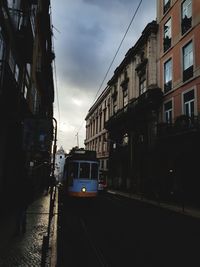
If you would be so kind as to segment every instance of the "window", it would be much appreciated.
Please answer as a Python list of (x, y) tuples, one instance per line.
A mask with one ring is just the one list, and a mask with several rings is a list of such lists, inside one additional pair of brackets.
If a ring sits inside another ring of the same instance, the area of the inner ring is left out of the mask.
[(185, 0), (182, 4), (181, 9), (182, 7), (182, 23), (181, 21), (182, 34), (183, 34), (189, 30), (191, 28), (192, 24), (192, 1), (190, 0)]
[(116, 114), (117, 112), (117, 101), (115, 99), (113, 102), (113, 114)]
[(0, 29), (0, 60), (4, 59), (3, 58), (4, 52), (4, 48), (5, 46), (3, 38), (1, 34), (1, 27)]
[(106, 107), (103, 112), (103, 129), (105, 127), (106, 117), (106, 109), (107, 111)]
[(192, 90), (188, 92), (183, 95), (183, 101), (184, 103), (183, 102), (184, 108), (184, 114), (190, 117), (193, 117), (194, 115), (194, 90)]
[(15, 61), (13, 57), (12, 53), (10, 50), (9, 59), (9, 65), (12, 72), (14, 73), (15, 69)]
[(98, 132), (98, 117), (96, 117), (96, 135)]
[(171, 46), (171, 17), (164, 25), (164, 39), (163, 46), (164, 52), (168, 50)]
[(102, 129), (102, 113), (101, 111), (99, 118), (99, 131), (103, 130)]
[(28, 91), (28, 89), (26, 85), (24, 87), (24, 98), (27, 99)]
[(145, 74), (143, 75), (139, 78), (139, 93), (140, 95), (144, 93), (144, 91), (145, 93), (147, 88), (146, 79), (146, 75)]
[(128, 144), (129, 138), (127, 133), (125, 134), (124, 135), (122, 139), (122, 142), (123, 146), (129, 145)]
[(170, 0), (163, 0), (163, 14), (167, 12), (166, 11), (170, 8), (170, 3), (171, 5)]
[(7, 0), (7, 2), (8, 8), (19, 9), (20, 8), (20, 4), (21, 0)]
[(18, 82), (19, 78), (19, 67), (16, 62), (13, 56), (11, 51), (10, 50), (9, 59), (10, 60), (8, 60), (10, 68), (14, 76), (16, 81)]
[(169, 59), (168, 61), (164, 63), (164, 92), (166, 93), (172, 89), (172, 59)]
[(104, 160), (102, 160), (101, 163), (101, 169), (104, 169)]
[(79, 174), (79, 178), (82, 179), (89, 179), (90, 175), (90, 164), (88, 163), (80, 163)]
[(17, 82), (19, 79), (19, 68), (17, 64), (15, 66), (15, 78)]
[(192, 77), (193, 77), (193, 43), (191, 42), (189, 43), (185, 46), (183, 48), (183, 81), (185, 81)]
[(98, 148), (98, 152), (101, 152), (102, 149), (101, 136), (99, 137)]
[(127, 87), (124, 91), (123, 89), (123, 107), (126, 107), (128, 104), (128, 92)]
[(164, 116), (165, 122), (171, 124), (172, 122), (172, 101), (168, 101), (168, 102), (164, 104)]
[(91, 179), (98, 179), (98, 164), (94, 163), (92, 163), (91, 166)]
[(68, 178), (67, 180), (69, 185), (72, 185), (73, 183), (73, 179), (77, 179), (78, 177), (78, 163), (74, 162), (70, 162), (72, 163), (69, 163), (68, 172)]

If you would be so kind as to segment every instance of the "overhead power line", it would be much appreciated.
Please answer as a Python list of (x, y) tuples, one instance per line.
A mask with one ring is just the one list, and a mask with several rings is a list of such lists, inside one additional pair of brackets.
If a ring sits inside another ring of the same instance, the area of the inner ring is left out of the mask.
[[(92, 104), (92, 106), (95, 101), (104, 83), (111, 68), (117, 55), (127, 34), (133, 22), (133, 20), (134, 20), (141, 5), (143, 0), (140, 0), (140, 1), (135, 11), (127, 28), (119, 45), (109, 66), (100, 85), (95, 96), (93, 101)], [(84, 121), (83, 121), (78, 131), (78, 133), (81, 129), (84, 123)]]
[(118, 53), (126, 36), (135, 17), (139, 9), (142, 2), (142, 0), (140, 0), (140, 1), (134, 13), (128, 26), (122, 39), (120, 43), (112, 60), (108, 68), (108, 70), (107, 70), (103, 79), (96, 94), (93, 102), (95, 101), (99, 93), (99, 92), (101, 89), (108, 74), (111, 68)]
[[(60, 108), (59, 101), (58, 88), (57, 79), (56, 64), (56, 59), (55, 57), (53, 61), (53, 66), (55, 80), (54, 78), (55, 85), (54, 88), (55, 86), (56, 96), (57, 103), (58, 119), (58, 128), (60, 131)], [(58, 30), (53, 26), (52, 21), (52, 10), (50, 5), (50, 17), (52, 28), (52, 36), (55, 37), (53, 33), (53, 29), (56, 29), (60, 34), (59, 30)], [(52, 50), (55, 51), (54, 42), (54, 38), (52, 38)]]

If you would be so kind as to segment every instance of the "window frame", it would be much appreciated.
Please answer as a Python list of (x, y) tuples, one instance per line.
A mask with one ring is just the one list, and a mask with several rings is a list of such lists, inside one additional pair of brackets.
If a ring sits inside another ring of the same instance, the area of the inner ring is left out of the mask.
[[(171, 48), (172, 44), (172, 19), (170, 16), (163, 25), (163, 51), (165, 52), (167, 51)], [(165, 24), (169, 23), (170, 22), (170, 27)], [(170, 29), (166, 30), (167, 26)]]
[[(173, 106), (173, 99), (171, 99), (173, 98), (169, 99), (163, 103), (163, 116), (164, 122), (168, 124), (172, 124), (174, 116), (173, 111), (174, 111)], [(170, 103), (171, 101), (171, 108), (166, 109), (165, 106)], [(168, 120), (167, 118), (168, 116)]]
[[(189, 31), (192, 27), (192, 1), (190, 0), (184, 0), (181, 4), (181, 29), (182, 35), (183, 35)], [(188, 2), (186, 1), (190, 1), (190, 4), (187, 5), (187, 15), (185, 13), (185, 17), (184, 15), (185, 11), (184, 13), (184, 3)], [(186, 16), (188, 15), (188, 8), (189, 10), (188, 6), (191, 5), (191, 8), (189, 16)]]
[[(187, 81), (188, 80), (193, 77), (194, 63), (194, 44), (193, 40), (191, 40), (188, 42), (183, 46), (182, 47), (182, 68), (183, 82)], [(184, 53), (186, 48), (190, 45), (191, 43), (192, 45), (192, 50), (190, 52), (186, 53)], [(185, 66), (186, 60), (188, 56), (189, 58), (189, 63), (187, 69)], [(190, 62), (191, 60), (190, 55), (192, 55), (192, 60), (192, 64), (190, 64), (191, 62)], [(189, 57), (188, 55), (189, 53)]]
[(163, 0), (163, 14), (164, 14), (170, 9), (171, 5), (171, 0), (169, 0), (165, 3), (166, 0)]
[[(182, 93), (182, 113), (185, 115), (190, 117), (191, 118), (196, 115), (196, 90), (195, 88), (191, 88), (187, 90)], [(189, 93), (191, 93), (189, 92), (193, 91), (193, 94), (194, 98), (188, 101), (184, 101), (184, 96)], [(189, 105), (189, 110), (190, 110), (189, 114), (186, 114), (186, 106), (185, 104)], [(191, 103), (193, 103), (193, 115), (191, 112)]]
[[(164, 93), (166, 93), (172, 90), (173, 78), (173, 62), (172, 57), (168, 58), (163, 64), (163, 79), (164, 89)], [(171, 80), (166, 81), (166, 69), (170, 69), (170, 68), (166, 68), (167, 64), (169, 63), (171, 62), (171, 71), (169, 77), (170, 75)], [(166, 87), (171, 87), (169, 88)]]
[(141, 95), (147, 91), (147, 84), (146, 73), (145, 73), (139, 77), (139, 95)]

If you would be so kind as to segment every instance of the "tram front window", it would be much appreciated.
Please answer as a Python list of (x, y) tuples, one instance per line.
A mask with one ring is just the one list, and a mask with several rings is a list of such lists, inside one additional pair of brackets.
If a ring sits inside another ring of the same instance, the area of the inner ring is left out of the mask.
[(79, 178), (82, 179), (90, 179), (90, 164), (88, 163), (80, 163), (80, 169)]
[(78, 164), (76, 162), (72, 162), (69, 164), (69, 168), (68, 181), (69, 185), (72, 185), (73, 183), (73, 179), (76, 179), (78, 175)]
[(97, 179), (98, 177), (98, 164), (94, 163), (96, 164), (92, 163), (94, 164), (91, 164), (91, 179)]

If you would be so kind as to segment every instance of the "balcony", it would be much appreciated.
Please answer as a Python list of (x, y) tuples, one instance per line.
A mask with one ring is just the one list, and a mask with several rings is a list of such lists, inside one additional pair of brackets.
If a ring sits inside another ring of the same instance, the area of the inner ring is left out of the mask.
[(158, 109), (161, 104), (162, 100), (163, 94), (160, 88), (151, 88), (153, 89), (148, 89), (146, 92), (141, 95), (136, 99), (133, 99), (127, 106), (120, 110), (105, 123), (105, 128), (109, 130), (116, 128), (119, 129), (119, 128), (123, 130), (127, 128), (132, 127), (131, 125), (139, 120), (148, 112), (151, 110), (155, 110)]
[(185, 115), (181, 115), (176, 118), (174, 123), (167, 123), (163, 122), (158, 124), (157, 127), (157, 135), (159, 138), (164, 137), (176, 136), (177, 135), (184, 134), (192, 132), (200, 131), (200, 120), (199, 116), (195, 116), (191, 117)]
[(136, 113), (137, 111), (142, 112), (144, 112), (150, 110), (154, 110), (158, 108), (161, 104), (163, 94), (160, 88), (154, 88), (150, 89), (147, 89), (147, 91), (139, 96), (137, 99), (130, 103), (129, 108), (130, 111)]

